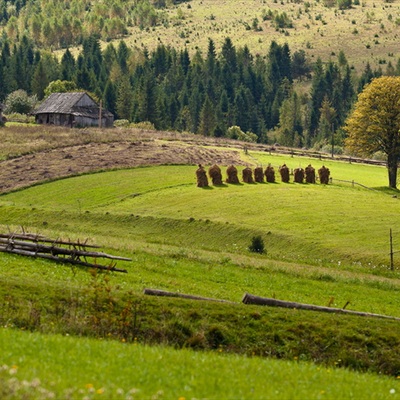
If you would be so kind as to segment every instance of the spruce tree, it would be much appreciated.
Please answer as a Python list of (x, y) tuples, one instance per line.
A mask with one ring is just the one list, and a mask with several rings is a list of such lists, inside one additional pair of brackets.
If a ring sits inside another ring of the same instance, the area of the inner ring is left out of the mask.
[(63, 55), (61, 59), (61, 63), (60, 67), (61, 71), (61, 79), (66, 81), (70, 81), (74, 80), (75, 76), (75, 60), (72, 54), (68, 48), (67, 48)]
[(116, 109), (117, 119), (125, 119), (131, 121), (132, 116), (133, 102), (133, 97), (131, 84), (128, 75), (123, 75), (120, 80), (117, 88)]
[(199, 133), (205, 136), (211, 136), (214, 132), (216, 125), (216, 120), (214, 106), (210, 99), (208, 95), (206, 95), (201, 111), (200, 116), (200, 120), (198, 133)]

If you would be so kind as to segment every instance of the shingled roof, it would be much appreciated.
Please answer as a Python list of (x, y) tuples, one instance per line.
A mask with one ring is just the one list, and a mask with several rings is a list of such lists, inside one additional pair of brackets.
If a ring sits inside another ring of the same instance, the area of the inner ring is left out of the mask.
[[(69, 114), (77, 116), (81, 116), (94, 118), (98, 116), (99, 112), (99, 107), (95, 101), (85, 92), (73, 92), (69, 93), (53, 93), (44, 101), (40, 105), (32, 114)], [(93, 101), (93, 106), (77, 106), (78, 102), (85, 96), (89, 97)], [(106, 117), (113, 116), (108, 110), (102, 110), (102, 115)]]

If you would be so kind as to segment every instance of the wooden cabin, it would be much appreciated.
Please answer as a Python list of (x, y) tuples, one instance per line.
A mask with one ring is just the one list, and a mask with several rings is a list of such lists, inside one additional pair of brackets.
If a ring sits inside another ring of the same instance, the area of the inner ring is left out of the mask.
[(70, 93), (53, 93), (48, 96), (33, 113), (35, 116), (36, 123), (43, 124), (50, 124), (62, 126), (77, 127), (97, 126), (104, 127), (113, 127), (114, 117), (112, 113), (104, 109), (99, 105), (85, 92), (72, 92)]

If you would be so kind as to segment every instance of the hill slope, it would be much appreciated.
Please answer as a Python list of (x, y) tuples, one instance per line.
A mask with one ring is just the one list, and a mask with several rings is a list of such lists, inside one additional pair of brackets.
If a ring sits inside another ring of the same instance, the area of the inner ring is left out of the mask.
[[(209, 37), (214, 39), (218, 50), (226, 37), (230, 37), (235, 46), (248, 46), (253, 54), (267, 55), (272, 39), (281, 44), (288, 43), (291, 51), (305, 50), (310, 60), (320, 57), (325, 61), (331, 58), (336, 58), (342, 49), (349, 61), (360, 73), (368, 62), (375, 67), (380, 65), (384, 68), (389, 61), (395, 65), (400, 54), (398, 47), (400, 8), (399, 1), (388, 2), (381, 0), (372, 2), (367, 0), (346, 10), (340, 10), (336, 7), (326, 7), (322, 1), (259, 1), (255, 0), (245, 1), (228, 0), (224, 1), (206, 0), (192, 0), (167, 10), (169, 24), (144, 30), (134, 27), (129, 30), (130, 37), (126, 39), (129, 44), (141, 47), (154, 48), (159, 42), (179, 48), (186, 47), (193, 53), (200, 48), (205, 54)], [(281, 16), (285, 14), (292, 27), (276, 27), (276, 15)], [(264, 20), (271, 9), (273, 16)]]

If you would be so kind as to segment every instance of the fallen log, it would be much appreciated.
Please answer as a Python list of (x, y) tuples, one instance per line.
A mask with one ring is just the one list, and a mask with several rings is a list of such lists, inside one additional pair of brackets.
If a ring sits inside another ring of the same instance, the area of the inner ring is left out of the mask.
[(168, 297), (174, 297), (187, 299), (194, 300), (210, 301), (217, 302), (236, 304), (236, 303), (226, 300), (217, 299), (213, 298), (209, 298), (205, 297), (186, 294), (172, 292), (160, 290), (155, 289), (145, 288), (143, 292), (147, 295), (157, 296)]
[(25, 240), (35, 242), (50, 243), (58, 245), (67, 245), (81, 247), (86, 248), (99, 248), (102, 246), (94, 245), (90, 245), (85, 242), (82, 243), (78, 241), (78, 242), (63, 241), (58, 239), (51, 239), (44, 236), (33, 234), (19, 234), (12, 233), (8, 234), (0, 234), (0, 238)]
[(0, 246), (0, 252), (4, 252), (11, 253), (19, 255), (28, 256), (36, 258), (38, 257), (62, 263), (67, 263), (75, 265), (83, 266), (103, 270), (117, 272), (127, 273), (128, 271), (124, 269), (120, 269), (115, 267), (115, 265), (106, 266), (90, 263), (76, 259), (59, 257), (49, 254), (38, 253), (34, 251), (32, 251), (17, 249), (12, 250), (4, 248), (3, 246)]
[(278, 300), (271, 298), (266, 298), (253, 295), (246, 293), (244, 294), (242, 301), (245, 305), (246, 304), (281, 307), (286, 308), (306, 310), (317, 311), (332, 313), (338, 313), (355, 315), (369, 317), (373, 317), (391, 319), (400, 321), (400, 318), (378, 314), (348, 310), (344, 309), (329, 307), (319, 306), (301, 303)]
[(80, 257), (105, 258), (114, 260), (129, 261), (133, 261), (129, 258), (122, 257), (110, 255), (102, 252), (91, 252), (83, 250), (73, 249), (64, 248), (52, 245), (52, 246), (43, 245), (35, 242), (34, 243), (26, 242), (19, 240), (9, 239), (5, 239), (0, 237), (0, 245), (3, 244), (7, 245), (7, 247), (17, 249), (27, 250), (32, 249), (39, 253), (49, 253), (55, 255), (69, 255), (74, 257)]
[[(91, 251), (87, 251), (86, 248), (97, 248), (100, 246), (88, 245), (84, 241), (83, 243), (49, 239), (43, 236), (28, 233), (24, 232), (20, 234), (18, 233), (0, 234), (0, 252), (6, 252), (25, 256), (48, 259), (56, 262), (67, 263), (101, 270), (127, 273), (128, 270), (117, 268), (115, 262), (108, 265), (97, 264), (97, 259), (103, 258), (112, 260), (131, 261), (129, 258), (111, 255), (103, 252)], [(91, 259), (89, 263), (87, 258)]]

